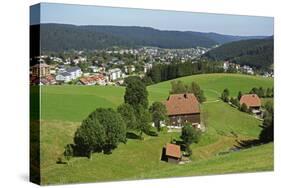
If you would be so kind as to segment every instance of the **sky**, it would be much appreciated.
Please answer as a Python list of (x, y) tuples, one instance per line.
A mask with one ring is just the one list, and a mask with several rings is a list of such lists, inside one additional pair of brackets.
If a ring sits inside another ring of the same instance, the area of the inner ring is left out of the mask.
[(55, 23), (79, 25), (103, 25), (126, 26), (139, 26), (150, 27), (161, 30), (191, 31), (206, 32), (213, 32), (223, 34), (246, 36), (269, 36), (273, 35), (274, 29), (274, 21), (273, 17), (248, 16), (217, 14), (171, 11), (152, 10), (144, 9), (122, 8), (104, 7), (100, 6), (82, 5), (59, 4), (53, 3), (41, 3), (40, 6), (35, 6), (31, 7), (30, 21), (30, 25), (42, 23)]

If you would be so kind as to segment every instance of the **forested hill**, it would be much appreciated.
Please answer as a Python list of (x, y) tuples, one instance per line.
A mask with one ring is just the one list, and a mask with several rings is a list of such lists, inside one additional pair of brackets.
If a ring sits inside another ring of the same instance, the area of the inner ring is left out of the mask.
[[(113, 46), (126, 47), (153, 46), (163, 48), (188, 48), (200, 46), (201, 47), (211, 47), (217, 44), (222, 44), (228, 42), (252, 38), (262, 38), (262, 36), (243, 37), (239, 36), (223, 35), (215, 33), (207, 33), (187, 31), (167, 31), (159, 30), (147, 27), (127, 26), (79, 26), (63, 24), (41, 24), (41, 49), (44, 51), (61, 51), (74, 49), (77, 50), (88, 50), (108, 48)], [(37, 29), (35, 26), (31, 26), (31, 30)]]
[(243, 40), (224, 44), (218, 47), (211, 50), (202, 56), (212, 60), (230, 60), (241, 65), (248, 65), (253, 66), (257, 68), (266, 68), (270, 67), (273, 63), (273, 37), (269, 37), (265, 39), (259, 39)]
[(228, 35), (224, 35), (216, 33), (212, 33), (212, 32), (210, 33), (204, 33), (205, 35), (206, 36), (211, 39), (215, 41), (220, 44), (221, 44), (237, 41), (243, 40), (256, 39), (263, 39), (267, 37), (263, 36), (244, 36)]

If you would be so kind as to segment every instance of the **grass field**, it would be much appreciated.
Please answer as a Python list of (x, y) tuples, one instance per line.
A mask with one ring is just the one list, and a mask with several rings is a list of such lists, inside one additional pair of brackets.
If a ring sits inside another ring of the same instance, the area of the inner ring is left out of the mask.
[[(41, 103), (43, 107), (41, 111), (41, 118), (45, 120), (59, 120), (80, 122), (91, 112), (98, 107), (115, 107), (122, 103), (125, 89), (122, 87), (107, 86), (109, 87), (97, 86), (84, 86), (69, 85), (65, 86), (50, 86), (42, 87)], [(202, 74), (204, 75), (199, 75), (184, 77), (179, 79), (187, 83), (191, 83), (193, 81), (197, 82), (204, 91), (208, 101), (216, 100), (220, 95), (224, 88), (229, 88), (231, 96), (236, 96), (239, 90), (243, 92), (249, 92), (254, 87), (258, 87), (263, 86), (264, 88), (273, 86), (273, 79), (243, 75), (233, 74)], [(166, 81), (148, 87), (150, 102), (157, 101), (164, 101), (168, 96), (171, 85), (170, 86), (170, 81)]]
[[(147, 136), (144, 141), (129, 139), (126, 144), (122, 144), (110, 155), (100, 154), (94, 154), (91, 160), (84, 158), (73, 158), (70, 165), (60, 164), (56, 164), (57, 158), (62, 156), (65, 144), (72, 143), (73, 134), (80, 124), (79, 122), (97, 107), (115, 107), (123, 101), (124, 88), (120, 87), (51, 86), (43, 87), (41, 96), (43, 109), (42, 110), (41, 141), (41, 166), (42, 184), (55, 184), (77, 182), (85, 182), (119, 180), (161, 177), (196, 175), (217, 174), (239, 172), (262, 171), (273, 169), (273, 144), (264, 145), (222, 155), (217, 155), (221, 152), (224, 152), (239, 145), (238, 141), (252, 140), (257, 138), (261, 129), (259, 126), (261, 122), (253, 117), (234, 108), (220, 101), (215, 101), (221, 92), (225, 87), (229, 88), (231, 95), (235, 96), (239, 90), (245, 92), (249, 91), (252, 87), (272, 87), (274, 80), (265, 78), (233, 74), (210, 74), (180, 78), (186, 82), (196, 81), (204, 91), (208, 101), (201, 105), (202, 112), (207, 130), (202, 136), (199, 143), (192, 145), (193, 154), (192, 157), (192, 163), (183, 165), (175, 165), (160, 161), (161, 151), (164, 144), (168, 142), (173, 138), (178, 138), (180, 133), (163, 133), (157, 137), (151, 137)], [(170, 81), (153, 85), (148, 87), (150, 102), (164, 100), (168, 95), (170, 87)]]

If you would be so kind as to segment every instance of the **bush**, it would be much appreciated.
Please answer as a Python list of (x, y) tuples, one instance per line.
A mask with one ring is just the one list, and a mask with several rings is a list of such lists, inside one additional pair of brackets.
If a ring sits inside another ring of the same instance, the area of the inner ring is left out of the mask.
[(157, 129), (156, 127), (152, 127), (151, 125), (151, 127), (147, 133), (147, 135), (152, 136), (158, 136)]
[(191, 149), (189, 148), (192, 143), (198, 143), (201, 135), (201, 132), (197, 129), (196, 129), (193, 127), (192, 127), (191, 123), (186, 123), (183, 127), (182, 129), (181, 138), (184, 144), (185, 144), (186, 150), (187, 152), (191, 153)]
[(167, 133), (168, 132), (168, 128), (165, 126), (160, 128), (160, 132)]
[(158, 133), (156, 131), (150, 130), (147, 134), (150, 136), (158, 136)]
[(244, 112), (248, 112), (248, 108), (246, 104), (244, 103), (243, 103), (240, 108), (241, 111)]
[(71, 144), (67, 144), (65, 147), (64, 156), (68, 162), (71, 158), (72, 156), (73, 158), (74, 153), (73, 149), (73, 145)]
[(226, 89), (224, 89), (221, 95), (221, 99), (225, 102), (229, 102), (229, 91), (226, 87)]

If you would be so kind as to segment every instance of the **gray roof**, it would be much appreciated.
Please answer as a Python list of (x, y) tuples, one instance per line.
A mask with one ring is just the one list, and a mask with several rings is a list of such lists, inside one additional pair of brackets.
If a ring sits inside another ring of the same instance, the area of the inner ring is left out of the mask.
[(75, 67), (70, 67), (65, 70), (68, 72), (74, 72), (78, 70), (82, 70), (77, 66), (73, 66)]
[(62, 72), (64, 73), (60, 73), (60, 75), (65, 76), (71, 76), (71, 74), (67, 72)]

